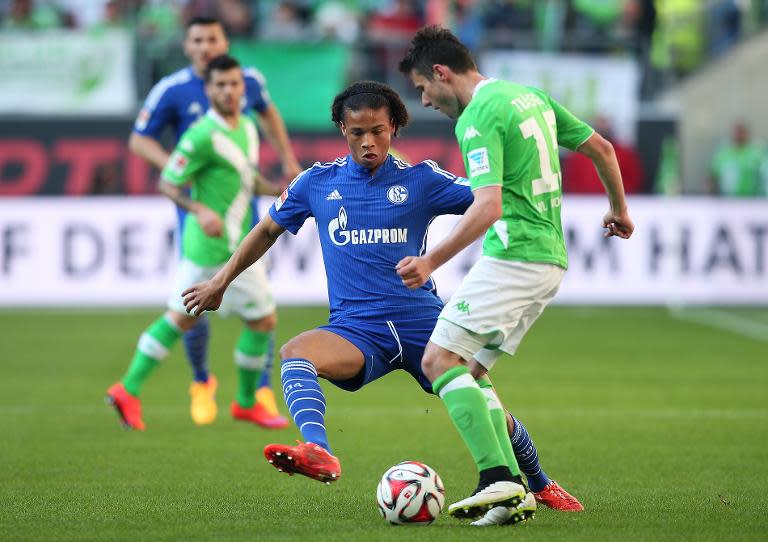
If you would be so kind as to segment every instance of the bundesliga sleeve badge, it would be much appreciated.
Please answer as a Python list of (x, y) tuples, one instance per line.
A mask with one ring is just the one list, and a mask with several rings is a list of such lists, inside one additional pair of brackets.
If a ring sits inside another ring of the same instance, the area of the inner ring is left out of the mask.
[(287, 189), (282, 192), (282, 193), (277, 199), (275, 202), (275, 211), (278, 211), (281, 207), (288, 197), (288, 189)]
[(490, 166), (489, 162), (488, 151), (486, 147), (483, 147), (467, 152), (467, 160), (469, 168), (469, 176), (473, 177), (488, 173), (490, 173)]
[(171, 170), (175, 175), (180, 176), (182, 175), (187, 166), (189, 161), (187, 157), (180, 153), (175, 152), (171, 159)]

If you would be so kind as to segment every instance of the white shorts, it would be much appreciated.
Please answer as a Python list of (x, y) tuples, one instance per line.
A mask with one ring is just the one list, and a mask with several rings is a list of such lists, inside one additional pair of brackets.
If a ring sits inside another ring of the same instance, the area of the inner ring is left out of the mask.
[(565, 270), (555, 264), (509, 261), (483, 256), (471, 269), (457, 291), (443, 309), (430, 339), (434, 343), (460, 356), (468, 361), (473, 357), (487, 369), (491, 368), (502, 353), (514, 354), (523, 337), (559, 289)]
[[(258, 320), (272, 314), (276, 308), (266, 270), (266, 265), (261, 261), (257, 261), (237, 277), (229, 286), (224, 294), (222, 304), (217, 312), (223, 317), (233, 313), (248, 321)], [(170, 310), (186, 314), (181, 293), (189, 287), (212, 278), (223, 265), (214, 267), (201, 267), (186, 259), (181, 258), (177, 269), (174, 288), (167, 305)]]

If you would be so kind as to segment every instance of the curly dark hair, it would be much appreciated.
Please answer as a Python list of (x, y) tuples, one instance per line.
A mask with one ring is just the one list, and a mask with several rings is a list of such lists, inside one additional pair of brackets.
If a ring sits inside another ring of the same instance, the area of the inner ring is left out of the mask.
[(408, 51), (399, 64), (399, 71), (407, 75), (414, 70), (432, 81), (432, 65), (437, 64), (445, 65), (457, 73), (465, 73), (471, 70), (476, 70), (477, 66), (468, 49), (460, 41), (457, 37), (448, 30), (437, 25), (424, 26), (412, 38)]
[(335, 97), (331, 108), (332, 120), (338, 127), (343, 122), (345, 110), (356, 111), (366, 108), (376, 110), (387, 107), (395, 128), (395, 136), (399, 130), (407, 125), (409, 118), (408, 112), (399, 95), (390, 87), (382, 83), (371, 81), (358, 81), (349, 86)]

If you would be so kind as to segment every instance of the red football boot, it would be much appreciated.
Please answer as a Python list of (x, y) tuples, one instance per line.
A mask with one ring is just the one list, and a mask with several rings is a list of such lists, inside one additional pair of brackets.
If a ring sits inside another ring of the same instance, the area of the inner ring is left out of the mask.
[(280, 471), (291, 475), (297, 473), (328, 484), (337, 481), (341, 475), (340, 463), (337, 458), (321, 447), (310, 442), (304, 443), (297, 441), (297, 446), (290, 446), (279, 444), (269, 444), (264, 449), (264, 455), (271, 464)]
[(580, 512), (584, 510), (583, 506), (575, 497), (571, 495), (554, 481), (551, 481), (543, 490), (533, 493), (537, 502), (553, 509), (566, 512)]
[(121, 381), (108, 388), (106, 398), (106, 402), (115, 408), (122, 421), (123, 425), (127, 428), (141, 431), (145, 430), (145, 425), (142, 420), (141, 407), (141, 403), (138, 397), (131, 395), (125, 388)]
[(264, 428), (273, 429), (281, 429), (286, 427), (290, 424), (287, 419), (281, 416), (274, 416), (268, 412), (266, 408), (261, 404), (257, 402), (252, 407), (248, 408), (241, 407), (235, 400), (231, 404), (231, 414), (234, 419), (254, 423)]

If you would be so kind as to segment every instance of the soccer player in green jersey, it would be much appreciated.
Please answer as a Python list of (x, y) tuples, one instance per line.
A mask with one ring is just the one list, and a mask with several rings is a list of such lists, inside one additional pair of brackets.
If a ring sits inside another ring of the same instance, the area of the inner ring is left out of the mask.
[[(421, 286), (433, 271), (485, 233), (482, 255), (442, 312), (423, 357), (422, 368), (445, 403), (480, 471), (480, 484), (473, 495), (448, 507), (453, 516), (470, 511), (478, 513), (495, 498), (494, 494), (509, 489), (508, 482), (521, 482), (518, 464), (488, 463), (487, 456), (502, 457), (497, 450), (481, 450), (477, 442), (488, 442), (487, 412), (480, 410), (467, 413), (458, 390), (466, 393), (474, 384), (469, 374), (478, 377), (491, 368), (502, 353), (514, 354), (521, 339), (558, 290), (567, 265), (567, 258), (560, 215), (562, 196), (558, 145), (585, 154), (594, 162), (608, 196), (609, 210), (602, 220), (606, 236), (631, 237), (634, 227), (627, 208), (621, 177), (612, 145), (541, 90), (482, 76), (467, 48), (449, 31), (433, 25), (418, 31), (399, 67), (421, 94), (422, 104), (457, 120), (455, 131), (475, 199), (453, 231), (431, 251), (419, 257), (406, 257), (397, 266), (404, 284), (412, 289)], [(503, 507), (494, 506), (481, 521), (485, 523), (504, 523), (508, 515)]]
[[(194, 17), (187, 21), (182, 48), (190, 64), (162, 78), (150, 91), (135, 122), (129, 141), (130, 150), (161, 171), (167, 165), (170, 155), (161, 143), (162, 134), (170, 128), (176, 144), (184, 132), (205, 113), (210, 106), (205, 91), (204, 71), (209, 61), (219, 55), (228, 54), (229, 44), (223, 24), (217, 19), (205, 17)], [(288, 178), (294, 178), (302, 170), (293, 152), (282, 116), (269, 96), (263, 75), (252, 67), (243, 67), (245, 91), (241, 106), (243, 113), (256, 116), (261, 131), (280, 157), (283, 173)], [(217, 380), (208, 368), (209, 327), (207, 319), (204, 315), (182, 338), (194, 379), (189, 388), (191, 417), (197, 425), (206, 425), (214, 422), (218, 411), (215, 399)], [(274, 338), (274, 331), (267, 360), (256, 395), (259, 402), (287, 426), (288, 421), (278, 413), (271, 385), (272, 349)], [(186, 210), (177, 206), (180, 236), (182, 240)], [(254, 208), (254, 218), (258, 220), (257, 197), (251, 203)]]
[[(109, 388), (106, 398), (116, 409), (126, 427), (144, 430), (139, 394), (146, 379), (167, 355), (184, 332), (194, 326), (197, 319), (186, 313), (180, 294), (189, 286), (212, 277), (229, 258), (249, 231), (252, 223), (251, 199), (254, 194), (279, 195), (282, 189), (265, 181), (256, 170), (259, 144), (258, 132), (252, 120), (241, 114), (240, 106), (245, 86), (242, 70), (234, 58), (223, 54), (211, 60), (205, 70), (205, 89), (211, 106), (207, 113), (185, 132), (163, 170), (160, 191), (180, 207), (186, 209), (182, 257), (177, 274), (175, 288), (168, 302), (168, 311), (149, 326), (140, 337), (133, 359), (123, 379)], [(225, 297), (226, 310), (240, 315), (245, 324), (235, 350), (235, 361), (238, 368), (239, 382), (236, 400), (231, 405), (232, 417), (271, 428), (275, 419), (255, 398), (255, 391), (268, 354), (270, 334), (276, 322), (275, 307), (264, 265), (257, 262), (237, 278)], [(184, 187), (191, 185), (191, 197), (187, 197)]]

